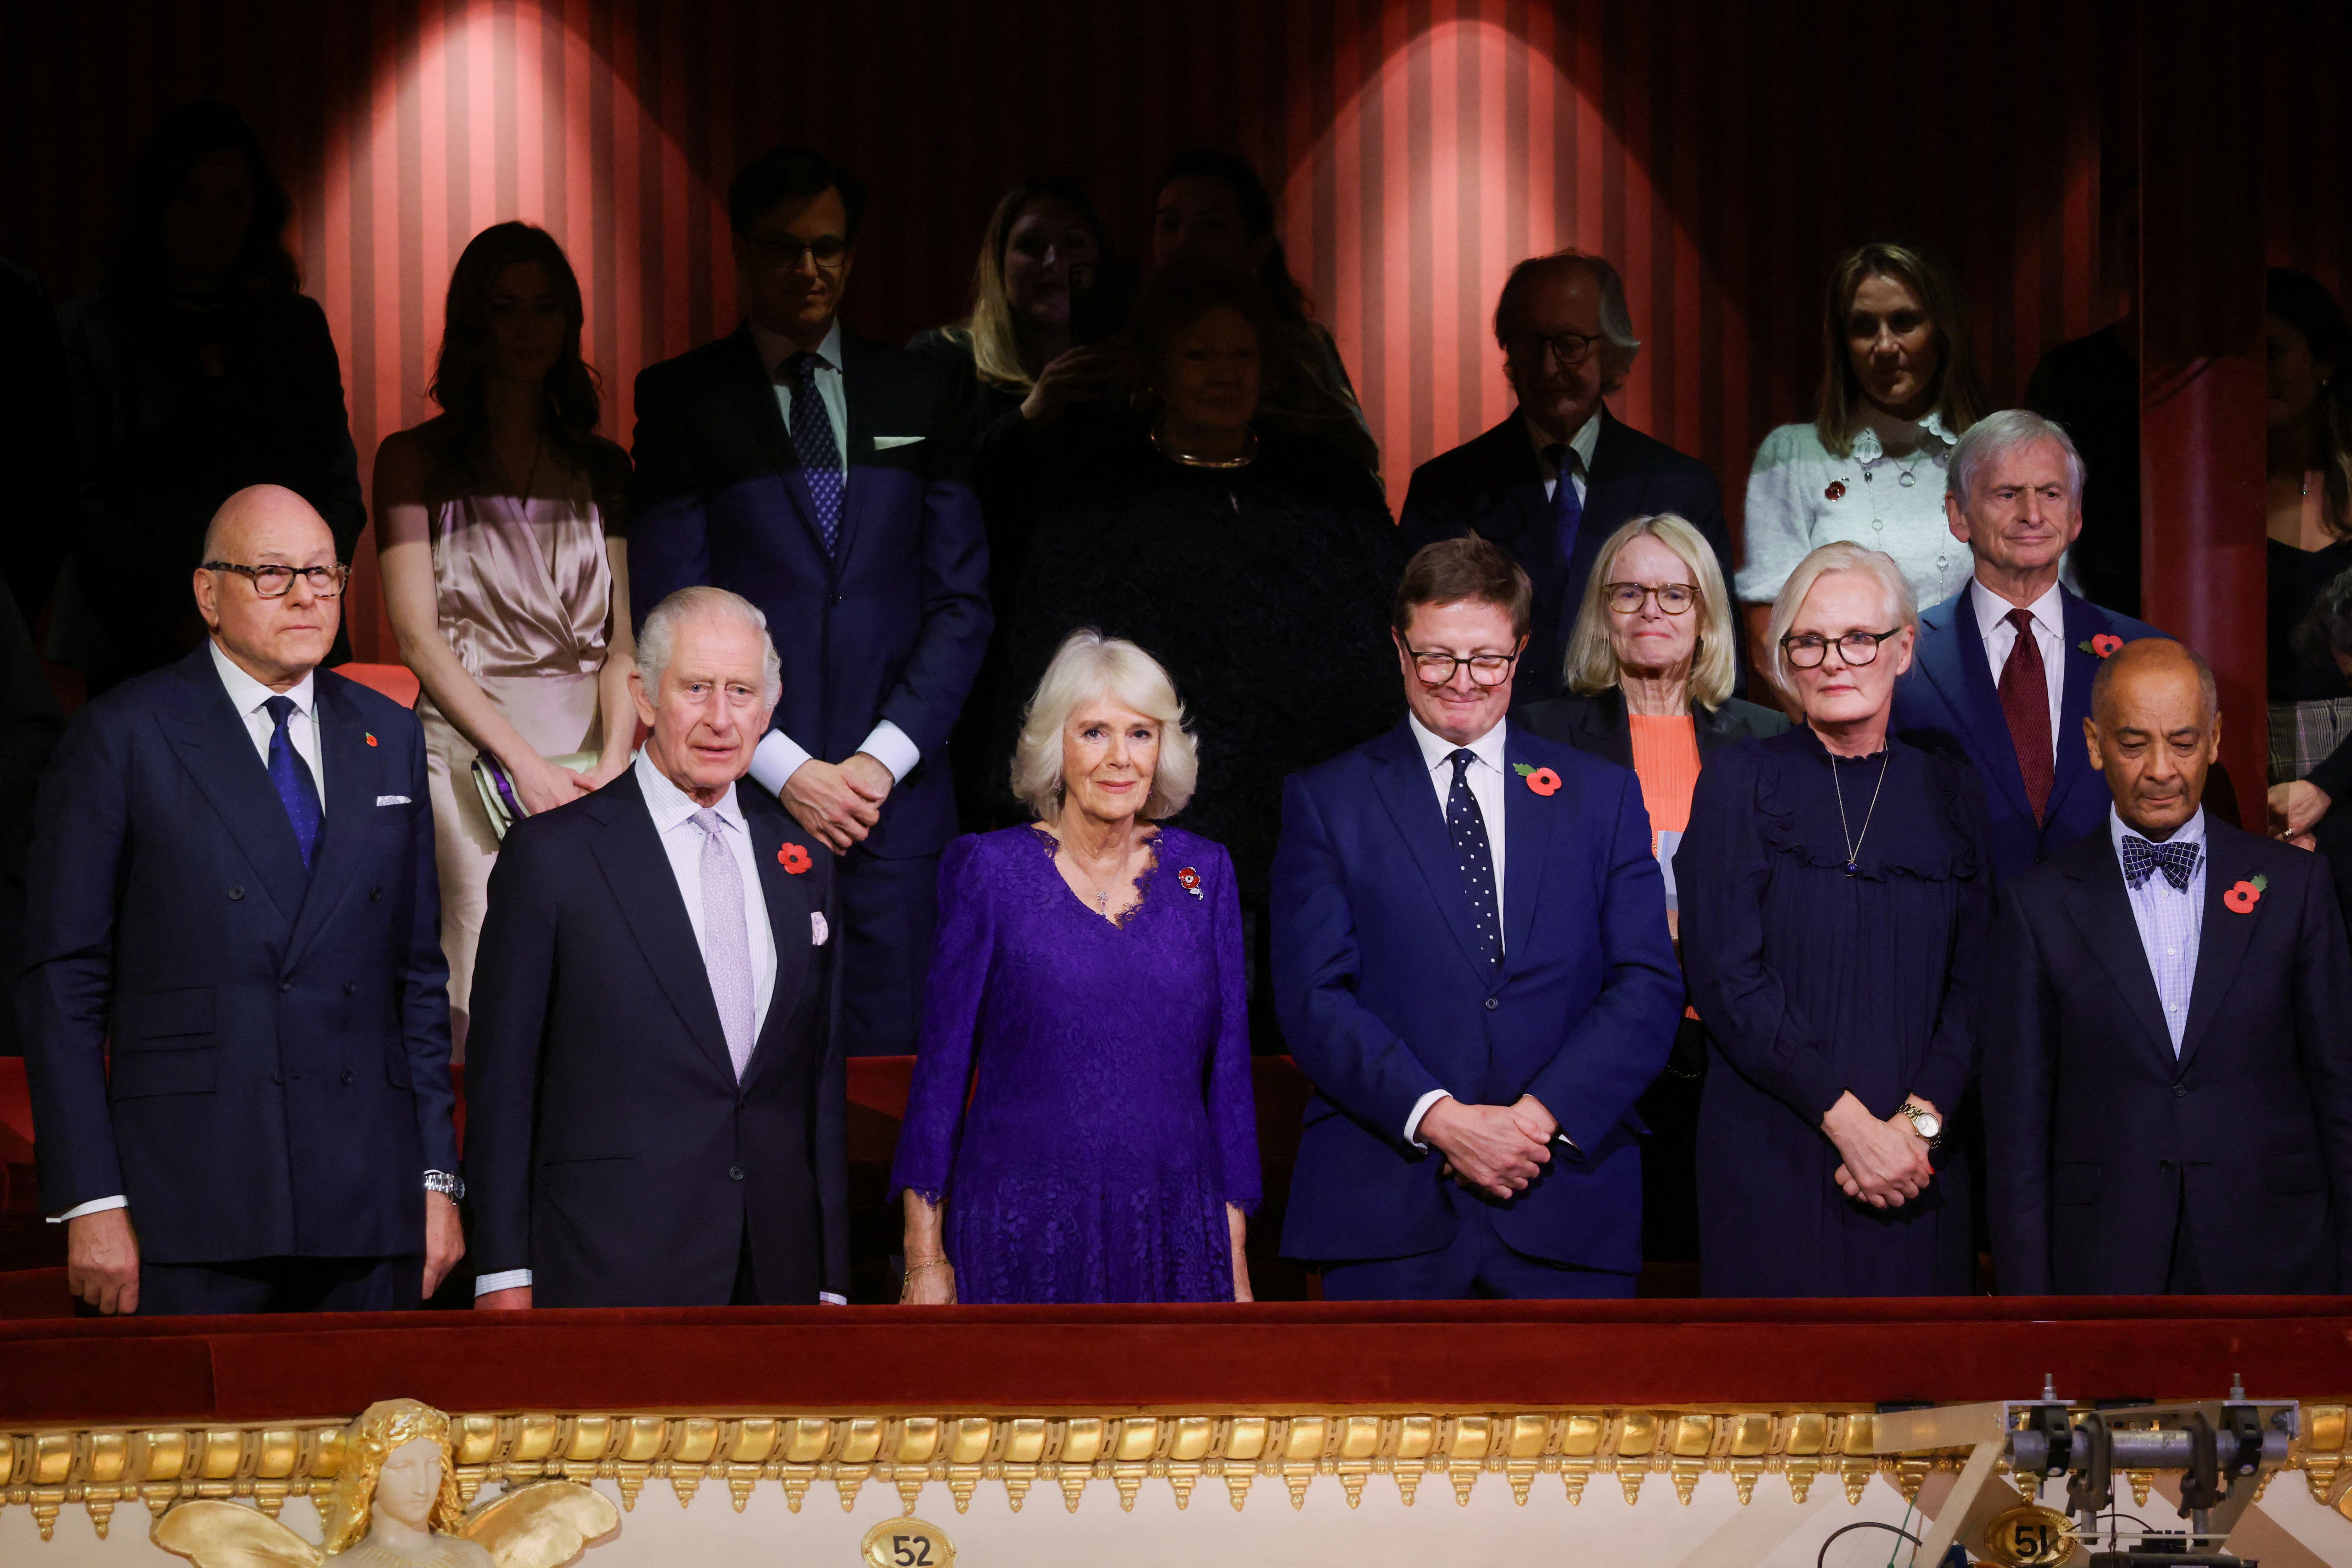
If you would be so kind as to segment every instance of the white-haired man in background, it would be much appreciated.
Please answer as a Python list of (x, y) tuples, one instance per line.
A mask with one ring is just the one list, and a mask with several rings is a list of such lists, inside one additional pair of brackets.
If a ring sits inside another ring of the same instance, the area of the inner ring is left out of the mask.
[(468, 1047), (467, 1176), (476, 1213), (477, 1307), (782, 1304), (845, 1300), (847, 1270), (845, 1067), (829, 1017), (824, 946), (831, 859), (765, 790), (738, 790), (782, 689), (779, 662), (761, 612), (732, 592), (699, 585), (671, 594), (645, 621), (632, 685), (648, 736), (632, 767), (602, 790), (512, 828), (490, 882)]

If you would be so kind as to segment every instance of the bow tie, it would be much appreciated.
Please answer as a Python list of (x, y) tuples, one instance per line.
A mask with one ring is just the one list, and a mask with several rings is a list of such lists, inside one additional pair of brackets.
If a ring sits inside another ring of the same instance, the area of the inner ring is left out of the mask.
[(2175, 891), (2186, 891), (2199, 860), (2202, 847), (2195, 842), (2168, 841), (2156, 844), (2137, 836), (2126, 834), (2122, 838), (2121, 858), (2128, 887), (2136, 889), (2145, 886), (2153, 872), (2159, 869)]

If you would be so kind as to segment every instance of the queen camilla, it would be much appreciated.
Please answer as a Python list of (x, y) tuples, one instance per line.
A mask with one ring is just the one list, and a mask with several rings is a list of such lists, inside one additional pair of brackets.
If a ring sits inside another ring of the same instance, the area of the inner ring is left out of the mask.
[(1063, 642), (1027, 708), (1013, 766), (1014, 790), (1036, 814), (1034, 823), (956, 840), (941, 858), (940, 918), (918, 1062), (890, 1184), (905, 1205), (906, 1303), (1249, 1300), (1244, 1221), (1260, 1198), (1239, 902), (1232, 866), (1222, 847), (1163, 821), (1187, 805), (1197, 773), (1195, 747), (1175, 689), (1162, 668), (1138, 646), (1083, 629)]

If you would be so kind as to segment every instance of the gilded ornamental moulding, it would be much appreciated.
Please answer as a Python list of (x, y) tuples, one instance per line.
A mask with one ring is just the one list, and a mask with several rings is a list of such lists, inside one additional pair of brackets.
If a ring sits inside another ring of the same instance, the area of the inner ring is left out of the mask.
[[(1333, 1479), (1352, 1508), (1375, 1476), (1410, 1504), (1429, 1493), (1465, 1504), (1479, 1482), (1499, 1480), (1522, 1505), (1540, 1477), (1556, 1477), (1573, 1503), (1597, 1477), (1611, 1479), (1632, 1502), (1645, 1495), (1688, 1503), (1703, 1479), (1725, 1476), (1744, 1505), (1764, 1475), (1778, 1475), (1800, 1502), (1825, 1478), (1854, 1502), (1882, 1472), (1912, 1498), (1930, 1470), (1958, 1468), (1958, 1453), (1874, 1455), (1870, 1411), (1838, 1405), (1797, 1410), (1694, 1407), (1372, 1412), (1358, 1409), (1034, 1415), (441, 1413), (411, 1401), (390, 1401), (351, 1421), (47, 1428), (0, 1433), (0, 1506), (29, 1506), (46, 1540), (64, 1508), (79, 1504), (103, 1538), (119, 1507), (144, 1503), (159, 1543), (202, 1564), (223, 1531), (278, 1553), (246, 1559), (316, 1568), (329, 1556), (362, 1565), (392, 1456), (428, 1458), (434, 1479), (422, 1518), (450, 1564), (554, 1568), (614, 1528), (618, 1514), (585, 1483), (606, 1479), (633, 1510), (649, 1481), (664, 1481), (681, 1507), (721, 1488), (740, 1511), (761, 1486), (778, 1485), (794, 1513), (820, 1483), (847, 1510), (868, 1483), (892, 1487), (911, 1514), (927, 1487), (943, 1486), (960, 1513), (982, 1484), (1001, 1486), (1015, 1511), (1040, 1487), (1075, 1512), (1092, 1488), (1130, 1510), (1147, 1481), (1169, 1485), (1181, 1509), (1205, 1480), (1236, 1510), (1269, 1488), (1301, 1508), (1310, 1485)], [(2347, 1405), (2305, 1404), (2293, 1458), (2317, 1501), (2352, 1512)], [(314, 1500), (329, 1540), (310, 1544), (275, 1522), (289, 1497)], [(2146, 1502), (2151, 1476), (2126, 1473), (2136, 1502)], [(537, 1555), (515, 1555), (512, 1543), (528, 1536)]]

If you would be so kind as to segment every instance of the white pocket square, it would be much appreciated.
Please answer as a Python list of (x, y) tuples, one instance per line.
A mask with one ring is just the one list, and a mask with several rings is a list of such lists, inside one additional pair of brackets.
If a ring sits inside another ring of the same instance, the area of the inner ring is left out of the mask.
[(412, 804), (412, 797), (403, 795), (383, 795), (376, 797), (376, 804), (379, 807)]
[(829, 930), (824, 917), (821, 911), (812, 911), (811, 918), (812, 945), (822, 946), (828, 941)]
[(925, 437), (920, 435), (911, 436), (876, 436), (873, 442), (875, 448), (878, 451), (920, 443)]

